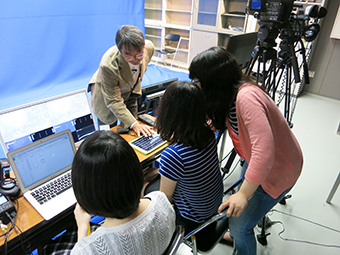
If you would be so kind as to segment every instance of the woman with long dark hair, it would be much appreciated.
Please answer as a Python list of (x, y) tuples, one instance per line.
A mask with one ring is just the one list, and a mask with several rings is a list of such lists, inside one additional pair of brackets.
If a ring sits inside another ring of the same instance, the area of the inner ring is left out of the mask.
[(159, 172), (161, 176), (160, 191), (164, 192), (171, 201), (175, 204), (176, 214), (176, 223), (184, 226), (186, 234), (217, 212), (219, 206), (222, 201), (223, 191), (223, 187), (222, 178), (219, 166), (215, 136), (213, 132), (206, 123), (206, 110), (203, 95), (201, 90), (196, 84), (189, 82), (179, 81), (170, 84), (163, 96), (158, 109), (157, 130), (163, 139), (168, 141), (170, 144), (161, 155)]
[(203, 92), (207, 106), (207, 114), (212, 127), (222, 131), (227, 130), (232, 139), (235, 148), (238, 154), (246, 161), (244, 165), (245, 178), (238, 192), (230, 196), (221, 204), (219, 211), (228, 206), (227, 215), (230, 219), (229, 224), (230, 232), (226, 232), (225, 239), (234, 241), (238, 254), (256, 254), (256, 241), (254, 236), (253, 229), (259, 220), (290, 191), (300, 175), (303, 163), (303, 157), (299, 144), (281, 112), (270, 97), (266, 94), (262, 88), (245, 76), (234, 57), (226, 50), (220, 47), (213, 47), (195, 56), (189, 69), (191, 79), (200, 86)]

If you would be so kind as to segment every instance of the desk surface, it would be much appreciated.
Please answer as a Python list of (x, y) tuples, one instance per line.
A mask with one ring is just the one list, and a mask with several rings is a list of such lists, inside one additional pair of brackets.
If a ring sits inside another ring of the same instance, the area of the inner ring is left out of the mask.
[[(22, 232), (21, 236), (25, 238), (30, 242), (32, 250), (36, 249), (41, 244), (47, 241), (68, 227), (75, 224), (75, 221), (73, 213), (74, 207), (68, 209), (56, 217), (46, 222), (41, 215), (37, 212), (25, 198), (22, 196), (14, 203), (17, 209), (19, 203), (19, 208), (17, 216), (17, 220), (16, 224)], [(8, 235), (7, 239), (8, 245), (7, 243), (8, 254), (25, 254), (21, 247), (21, 239), (13, 229)], [(167, 146), (167, 143), (156, 150), (146, 155), (135, 150), (139, 160), (141, 162), (143, 169), (154, 161)], [(136, 134), (131, 130), (130, 134), (126, 134), (120, 135), (128, 142), (129, 142), (136, 138)], [(5, 237), (0, 237), (0, 254), (2, 254), (4, 250)], [(117, 126), (110, 129), (114, 132), (121, 126)], [(9, 227), (12, 224), (8, 224)]]

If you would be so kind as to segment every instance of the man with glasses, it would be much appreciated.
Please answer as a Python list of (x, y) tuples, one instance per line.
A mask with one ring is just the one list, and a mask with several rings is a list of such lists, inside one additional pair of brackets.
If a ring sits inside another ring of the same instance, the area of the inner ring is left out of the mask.
[(91, 105), (94, 112), (100, 121), (105, 124), (112, 126), (116, 125), (117, 118), (121, 121), (124, 127), (132, 129), (139, 135), (150, 136), (152, 127), (146, 125), (140, 124), (136, 121), (137, 111), (137, 98), (141, 96), (141, 81), (154, 52), (154, 46), (152, 42), (144, 39), (144, 35), (140, 29), (134, 26), (129, 25), (125, 25), (118, 30), (116, 36), (116, 45), (107, 50), (104, 54), (102, 58), (98, 69), (93, 76), (89, 84), (92, 91), (92, 100)]

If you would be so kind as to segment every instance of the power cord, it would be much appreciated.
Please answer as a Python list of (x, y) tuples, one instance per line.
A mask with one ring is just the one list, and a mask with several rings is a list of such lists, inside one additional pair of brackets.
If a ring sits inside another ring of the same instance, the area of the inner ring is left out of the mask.
[[(14, 230), (20, 239), (21, 241), (21, 246), (25, 253), (27, 254), (31, 254), (32, 252), (30, 243), (21, 235), (22, 233), (22, 232), (18, 225), (16, 225), (16, 215), (13, 221), (11, 217), (6, 211), (7, 218), (8, 217), (11, 221), (13, 227), (14, 225)], [(26, 243), (26, 248), (25, 246)]]
[(232, 153), (232, 149), (224, 158), (219, 161), (220, 164)]
[[(282, 229), (278, 234), (278, 235), (282, 240), (287, 241), (303, 243), (320, 246), (324, 247), (339, 248), (340, 248), (340, 245), (326, 244), (319, 243), (315, 242), (312, 242), (307, 240), (303, 240), (288, 238), (283, 237), (282, 234), (284, 233), (285, 229), (284, 224), (280, 221), (271, 221), (270, 224), (271, 226), (278, 223), (281, 224), (282, 228)], [(269, 212), (275, 212), (279, 213), (307, 222), (318, 226), (332, 231), (335, 232), (340, 233), (340, 230), (335, 229), (321, 224), (304, 218), (287, 213), (274, 209), (273, 209)]]
[[(7, 239), (10, 232), (14, 229), (14, 230), (19, 237), (21, 241), (21, 245), (23, 250), (26, 254), (30, 254), (32, 253), (30, 243), (21, 235), (22, 233), (21, 229), (18, 227), (16, 223), (17, 219), (17, 213), (16, 213), (19, 209), (19, 203), (17, 199), (15, 199), (16, 205), (16, 211), (12, 211), (10, 214), (7, 212), (5, 213), (7, 217), (10, 221), (11, 222), (11, 226), (8, 231), (7, 230), (4, 234), (0, 235), (0, 237), (5, 236), (4, 249), (4, 255), (7, 255)], [(24, 246), (26, 242), (26, 249)], [(19, 229), (20, 233), (18, 231)]]
[(223, 181), (224, 181), (230, 177), (236, 169), (238, 165), (242, 160), (243, 159), (239, 159), (237, 164), (235, 164), (235, 165), (231, 171), (228, 175), (224, 177)]
[[(228, 174), (228, 175), (223, 178), (223, 182), (224, 181), (232, 175), (239, 163), (241, 163), (241, 167), (242, 165), (243, 158), (239, 158), (238, 162), (236, 163), (230, 173), (230, 168), (232, 164), (232, 161), (230, 164), (229, 162), (225, 165), (227, 166), (222, 167), (221, 170), (223, 173), (223, 175)], [(237, 154), (234, 151), (234, 149), (232, 149), (228, 154), (224, 156), (224, 158), (219, 161), (219, 164), (223, 164), (221, 163), (229, 156), (234, 158), (233, 161), (235, 160), (235, 157)], [(233, 154), (232, 156), (233, 151), (235, 153), (235, 156)]]
[[(5, 234), (0, 235), (0, 237), (5, 236), (4, 247), (4, 255), (7, 255), (7, 248), (8, 236), (11, 231), (15, 228), (16, 216), (16, 214), (14, 210), (12, 213), (15, 213), (13, 219), (14, 217), (14, 221), (13, 222), (12, 217), (12, 216), (7, 213), (9, 212), (6, 212), (6, 217), (12, 222), (11, 227), (6, 231), (7, 226), (3, 226), (2, 222), (1, 224), (1, 227), (4, 233)], [(17, 203), (16, 202), (17, 206), (16, 211), (19, 207), (19, 203)], [(15, 201), (17, 202), (17, 200)], [(14, 224), (13, 223), (14, 222)]]

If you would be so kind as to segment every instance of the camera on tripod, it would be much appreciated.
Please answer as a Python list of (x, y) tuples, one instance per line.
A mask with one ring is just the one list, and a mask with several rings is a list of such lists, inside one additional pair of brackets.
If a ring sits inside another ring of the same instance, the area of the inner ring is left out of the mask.
[[(256, 77), (256, 81), (262, 85), (278, 106), (282, 101), (285, 103), (284, 110), (284, 115), (288, 123), (292, 127), (291, 119), (295, 109), (297, 97), (300, 93), (302, 84), (309, 84), (308, 65), (307, 59), (310, 55), (312, 42), (317, 36), (320, 30), (319, 19), (326, 16), (327, 10), (323, 7), (316, 5), (306, 6), (294, 4), (294, 0), (248, 0), (246, 12), (259, 20), (258, 39), (245, 72), (248, 75)], [(276, 40), (279, 36), (279, 48), (274, 48), (277, 45)], [(252, 71), (256, 63), (257, 65), (256, 71)], [(278, 91), (278, 97), (275, 96)]]
[(260, 20), (264, 22), (284, 22), (288, 21), (289, 16), (292, 10), (293, 4), (293, 0), (249, 0), (246, 8), (247, 12), (247, 14), (253, 15), (255, 18)]
[(320, 30), (320, 27), (318, 23), (318, 19), (325, 17), (328, 11), (323, 7), (315, 5), (304, 7), (301, 5), (295, 5), (293, 0), (249, 0), (246, 9), (247, 14), (253, 15), (258, 20), (260, 25), (258, 38), (261, 42), (268, 43), (271, 48), (274, 41), (280, 32), (284, 38), (286, 30), (283, 30), (289, 26), (293, 34), (288, 36), (295, 37), (294, 41), (304, 38), (308, 42), (313, 41), (317, 36)]

